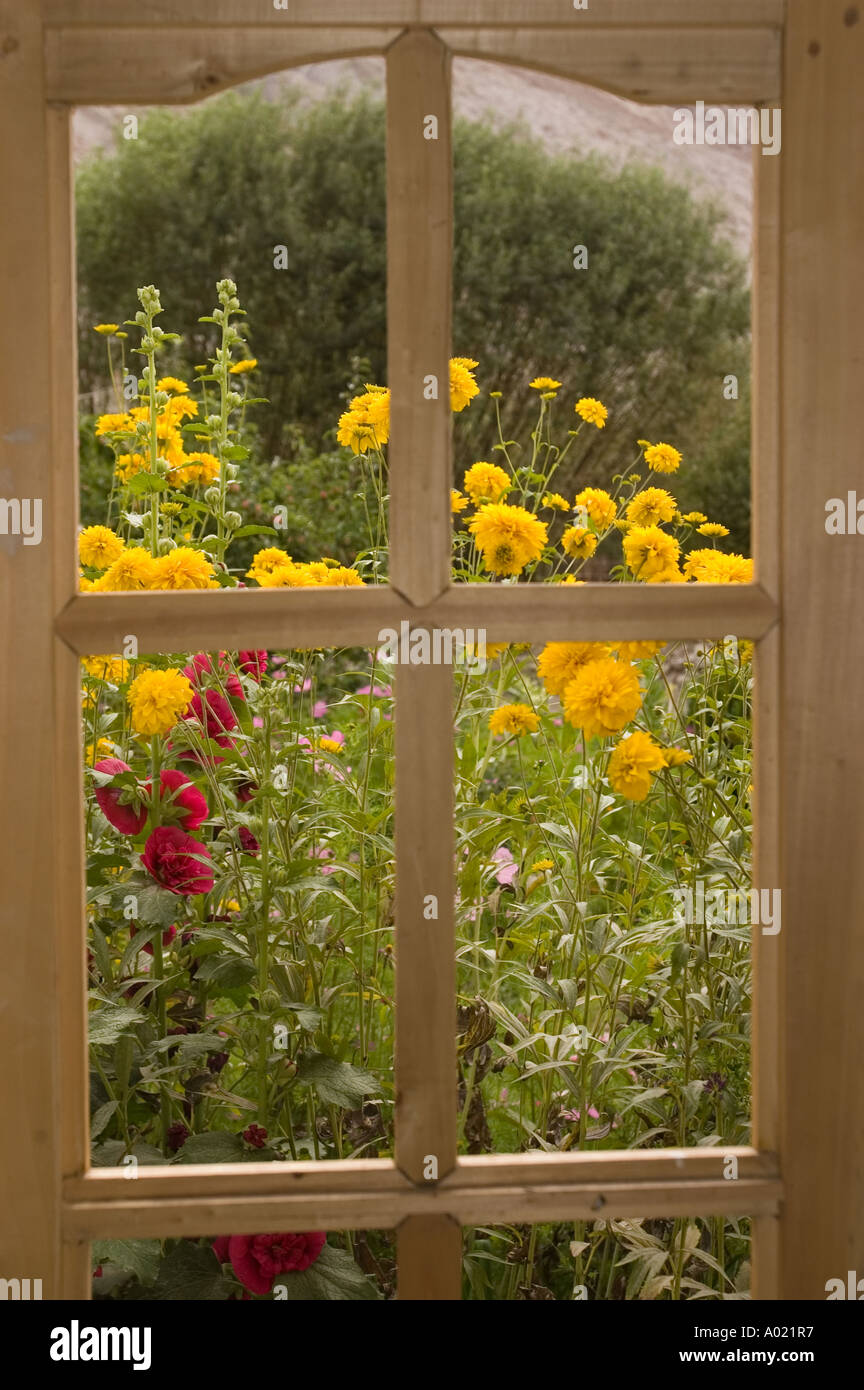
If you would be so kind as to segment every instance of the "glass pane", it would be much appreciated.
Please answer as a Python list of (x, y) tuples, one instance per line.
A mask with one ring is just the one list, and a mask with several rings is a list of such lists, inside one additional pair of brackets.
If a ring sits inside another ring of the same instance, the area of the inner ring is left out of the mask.
[(103, 1165), (386, 1156), (392, 1152), (392, 727), (390, 691), (368, 651), (214, 652), (137, 659), (87, 658), (83, 664), (93, 1163)]
[(751, 644), (729, 640), (703, 643), (549, 643), (542, 649), (509, 647), (496, 654), (487, 673), (461, 676), (457, 728), (457, 946), (459, 973), (460, 1137), (469, 1153), (736, 1144), (749, 1141), (750, 924), (772, 934), (781, 927), (777, 892), (751, 893)]

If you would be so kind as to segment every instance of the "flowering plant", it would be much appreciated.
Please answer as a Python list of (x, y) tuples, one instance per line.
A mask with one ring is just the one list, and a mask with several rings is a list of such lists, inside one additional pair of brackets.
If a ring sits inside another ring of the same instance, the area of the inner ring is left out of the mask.
[[(299, 650), (96, 656), (83, 660), (90, 948), (93, 1162), (98, 1163), (274, 1161), (392, 1154), (393, 1048), (392, 650)], [(468, 1153), (747, 1142), (749, 961), (746, 920), (682, 920), (681, 892), (742, 891), (750, 872), (750, 651), (747, 643), (616, 640), (487, 647), (484, 661), (455, 670), (459, 1142)], [(96, 434), (114, 453), (115, 480), (104, 525), (86, 527), (79, 539), (83, 590), (354, 586), (385, 581), (390, 391), (370, 383), (338, 419), (338, 442), (365, 469), (369, 544), (353, 564), (295, 561), (274, 527), (244, 527), (234, 503), (241, 489), (251, 372), (235, 285), (223, 280), (212, 316), (219, 343), (192, 390), (182, 378), (158, 375), (157, 356), (174, 338), (156, 325), (162, 308), (153, 286), (140, 290), (137, 403), (98, 419)], [(499, 434), (495, 459), (468, 462), (453, 493), (455, 579), (469, 583), (580, 583), (585, 566), (605, 564), (613, 580), (630, 583), (742, 583), (752, 578), (752, 561), (719, 549), (726, 529), (697, 512), (682, 514), (666, 483), (685, 462), (670, 443), (637, 441), (633, 464), (607, 487), (574, 485), (587, 434), (606, 426), (607, 406), (588, 395), (576, 398), (559, 443), (562, 383), (536, 377), (537, 421), (527, 449)], [(746, 1285), (746, 1227), (719, 1220), (595, 1223), (471, 1234), (466, 1259), (467, 1290), (474, 1297), (571, 1297), (578, 1286), (605, 1297), (724, 1296)], [(180, 1297), (193, 1274), (200, 1297), (377, 1297), (393, 1291), (393, 1246), (387, 1234), (345, 1235), (339, 1243), (312, 1232), (190, 1242), (101, 1242), (95, 1251), (105, 1294)], [(452, 359), (451, 409), (482, 409), (474, 359)], [(129, 379), (120, 327), (104, 324), (116, 381)], [(247, 569), (232, 565), (232, 543), (253, 533), (265, 539)]]

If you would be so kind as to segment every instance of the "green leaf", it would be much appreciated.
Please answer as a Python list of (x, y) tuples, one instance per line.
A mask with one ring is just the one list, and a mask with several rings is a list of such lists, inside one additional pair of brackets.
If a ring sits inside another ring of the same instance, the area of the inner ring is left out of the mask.
[(297, 1080), (315, 1087), (321, 1101), (326, 1104), (332, 1104), (346, 1108), (355, 1108), (360, 1105), (366, 1095), (380, 1090), (380, 1082), (369, 1072), (320, 1053), (305, 1054), (299, 1065), (297, 1075)]
[(247, 525), (231, 533), (231, 541), (255, 535), (275, 535), (279, 534), (275, 528), (267, 526), (251, 525)]
[(221, 453), (224, 458), (233, 461), (241, 461), (249, 458), (249, 450), (245, 446), (239, 445), (230, 445), (222, 448)]
[(306, 1270), (282, 1274), (275, 1282), (273, 1288), (274, 1298), (279, 1301), (339, 1301), (378, 1300), (381, 1296), (376, 1288), (346, 1251), (325, 1244), (317, 1261)]
[(111, 1262), (121, 1269), (135, 1274), (142, 1283), (152, 1283), (158, 1276), (161, 1258), (161, 1241), (154, 1239), (111, 1239), (94, 1242), (92, 1248), (92, 1256), (95, 1264)]
[(196, 978), (229, 990), (240, 988), (248, 984), (255, 974), (255, 968), (253, 962), (247, 958), (239, 958), (235, 955), (212, 954), (206, 957), (201, 964)]
[(170, 491), (170, 486), (166, 480), (160, 476), (145, 472), (139, 472), (130, 479), (126, 485), (130, 493), (135, 496), (140, 496), (152, 493)]
[(101, 1134), (111, 1117), (118, 1108), (118, 1102), (113, 1100), (107, 1102), (98, 1108), (91, 1118), (90, 1131), (91, 1139), (95, 1139)]
[(203, 1164), (237, 1162), (243, 1157), (243, 1142), (241, 1136), (220, 1131), (190, 1136), (178, 1153), (175, 1163), (199, 1163)]
[(157, 1278), (153, 1291), (153, 1297), (158, 1300), (201, 1301), (222, 1301), (228, 1298), (231, 1288), (211, 1247), (201, 1247), (182, 1240), (169, 1253), (160, 1265)]
[(176, 895), (165, 889), (153, 885), (142, 890), (138, 895), (137, 914), (138, 920), (146, 925), (168, 927), (176, 923), (181, 906)]
[(122, 1005), (109, 1005), (90, 1014), (89, 1029), (90, 1045), (102, 1045), (115, 1043), (119, 1037), (132, 1031), (134, 1027), (142, 1022), (144, 1017), (140, 1011), (134, 1007)]

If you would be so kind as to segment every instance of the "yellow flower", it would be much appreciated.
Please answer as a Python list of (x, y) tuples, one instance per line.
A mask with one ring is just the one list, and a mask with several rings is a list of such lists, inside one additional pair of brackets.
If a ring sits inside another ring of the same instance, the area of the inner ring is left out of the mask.
[(531, 381), (529, 385), (533, 389), (544, 392), (551, 392), (556, 391), (561, 387), (562, 383), (549, 377), (538, 377)]
[(277, 547), (268, 547), (260, 550), (254, 555), (251, 567), (247, 572), (246, 577), (260, 582), (261, 576), (271, 574), (278, 568), (294, 565), (291, 556)]
[(537, 861), (528, 868), (527, 873), (542, 873), (554, 869), (554, 861), (548, 858), (544, 858)]
[(349, 408), (340, 416), (337, 434), (338, 442), (345, 447), (350, 447), (355, 454), (364, 454), (373, 448), (381, 448), (389, 442), (390, 424), (390, 393), (388, 388), (370, 385), (364, 394), (354, 397), (349, 403)]
[(327, 587), (353, 587), (364, 586), (364, 581), (357, 571), (348, 567), (339, 566), (336, 568), (328, 567), (326, 575), (321, 582)]
[(575, 404), (575, 412), (585, 421), (593, 424), (599, 429), (604, 428), (608, 417), (608, 410), (600, 401), (593, 398), (582, 398)]
[(651, 775), (666, 766), (665, 754), (647, 733), (636, 730), (617, 744), (610, 757), (608, 772), (609, 781), (614, 790), (626, 798), (635, 801), (644, 801), (650, 789)]
[(564, 717), (574, 726), (582, 729), (585, 737), (604, 736), (618, 731), (635, 716), (641, 705), (642, 696), (637, 673), (632, 666), (617, 661), (609, 656), (585, 664), (565, 689), (563, 699)]
[(219, 477), (220, 469), (220, 462), (213, 454), (205, 452), (194, 452), (185, 455), (183, 465), (178, 471), (178, 482), (182, 485), (190, 483), (205, 484), (209, 485)]
[(676, 747), (672, 747), (664, 750), (664, 758), (666, 766), (671, 768), (683, 765), (692, 760), (693, 754), (686, 750)]
[(711, 549), (694, 550), (687, 556), (684, 565), (684, 574), (687, 578), (704, 583), (751, 583), (753, 578), (753, 561), (738, 554), (727, 554)]
[(707, 521), (707, 517), (703, 513), (696, 511), (692, 511), (682, 516), (680, 521), (687, 523), (695, 524)]
[(155, 560), (153, 578), (149, 587), (153, 589), (166, 590), (198, 590), (210, 588), (213, 577), (213, 566), (205, 554), (189, 547), (176, 547)]
[(673, 569), (677, 564), (680, 548), (677, 540), (656, 526), (632, 526), (623, 539), (623, 549), (626, 562), (634, 577), (644, 581)]
[(602, 489), (591, 487), (586, 487), (575, 497), (575, 505), (585, 510), (598, 531), (605, 531), (612, 525), (617, 514), (617, 505), (608, 492)]
[(477, 361), (469, 358), (456, 357), (450, 359), (449, 376), (451, 410), (458, 413), (462, 411), (479, 392), (479, 388), (473, 375), (473, 370), (479, 365)]
[(669, 444), (660, 443), (646, 447), (644, 456), (647, 464), (654, 471), (664, 473), (674, 473), (678, 468), (682, 459), (681, 453)]
[(85, 759), (87, 765), (93, 767), (95, 763), (105, 757), (112, 756), (114, 746), (108, 738), (100, 737), (96, 743), (87, 745)]
[(109, 568), (126, 549), (125, 541), (108, 528), (99, 524), (82, 529), (78, 537), (78, 548), (80, 563), (85, 566), (103, 571)]
[(119, 325), (117, 324), (102, 323), (94, 326), (94, 331), (104, 336), (108, 336), (117, 332)]
[(457, 514), (461, 513), (469, 504), (469, 499), (463, 496), (460, 491), (451, 488), (451, 509), (452, 513)]
[(95, 583), (86, 577), (83, 572), (79, 572), (79, 577), (78, 586), (80, 592), (87, 592), (92, 591), (95, 587)]
[(485, 569), (499, 575), (517, 575), (531, 562), (539, 558), (547, 541), (547, 526), (524, 508), (498, 503), (486, 503), (471, 521), (469, 528), (483, 557)]
[(538, 714), (524, 703), (505, 704), (494, 711), (489, 718), (489, 727), (492, 734), (497, 736), (507, 734), (522, 736), (528, 733), (536, 732), (540, 722)]
[(98, 417), (94, 433), (99, 437), (110, 433), (127, 434), (134, 433), (135, 427), (134, 421), (129, 413), (110, 413)]
[(542, 505), (556, 510), (565, 511), (570, 511), (570, 505), (562, 495), (555, 493), (547, 493), (542, 498)]
[(674, 498), (664, 489), (648, 487), (634, 497), (627, 507), (626, 516), (631, 523), (642, 526), (649, 526), (664, 522), (671, 522), (676, 514), (677, 504)]
[[(168, 437), (169, 432), (182, 420), (188, 418), (193, 418), (198, 415), (198, 403), (187, 396), (180, 394), (171, 397), (157, 417), (157, 437)], [(158, 426), (162, 426), (161, 431)]]
[(90, 676), (116, 684), (124, 684), (128, 676), (129, 663), (121, 658), (108, 655), (101, 655), (82, 658), (82, 664)]
[(729, 529), (718, 523), (706, 523), (697, 526), (697, 533), (704, 537), (724, 537), (729, 535)]
[(752, 659), (754, 648), (753, 640), (739, 639), (738, 644), (739, 660), (744, 663), (750, 662)]
[(537, 675), (550, 695), (563, 696), (566, 687), (586, 664), (608, 654), (607, 644), (588, 642), (551, 642), (546, 644), (539, 656), (537, 664)]
[(626, 661), (642, 660), (652, 656), (662, 649), (664, 642), (646, 640), (644, 641), (614, 642), (609, 644), (611, 650), (617, 651), (621, 660)]
[(567, 555), (574, 558), (588, 559), (595, 553), (598, 543), (597, 537), (585, 528), (576, 526), (567, 528), (562, 537), (562, 547)]
[(155, 561), (148, 551), (141, 547), (133, 547), (124, 551), (120, 556), (100, 578), (93, 587), (100, 591), (137, 591), (151, 588), (155, 572)]
[(336, 740), (328, 736), (322, 736), (317, 741), (318, 748), (324, 751), (330, 752), (331, 754), (338, 755), (342, 753), (342, 745)]
[(131, 722), (135, 732), (145, 735), (165, 735), (171, 730), (191, 703), (194, 692), (190, 681), (176, 667), (165, 670), (151, 670), (140, 673), (132, 683), (127, 694), (127, 700), (131, 708)]
[(257, 365), (259, 359), (251, 358), (249, 359), (241, 359), (234, 363), (229, 369), (230, 374), (242, 374), (252, 371)]
[(482, 461), (474, 463), (465, 473), (463, 484), (465, 490), (473, 503), (486, 502), (497, 502), (512, 489), (513, 484), (509, 475), (497, 465)]
[(186, 383), (175, 377), (167, 376), (157, 380), (157, 390), (181, 394), (188, 393), (190, 388)]
[(138, 473), (149, 469), (149, 460), (139, 453), (127, 454), (117, 456), (115, 471), (115, 476), (123, 482), (127, 482)]

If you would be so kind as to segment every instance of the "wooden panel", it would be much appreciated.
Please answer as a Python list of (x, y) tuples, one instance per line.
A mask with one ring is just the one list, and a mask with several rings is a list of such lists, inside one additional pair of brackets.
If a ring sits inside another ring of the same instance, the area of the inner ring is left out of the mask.
[(785, 54), (781, 209), (780, 360), (783, 558), (781, 595), (785, 622), (782, 659), (782, 881), (785, 948), (782, 1165), (787, 1187), (781, 1234), (780, 1298), (824, 1300), (826, 1280), (864, 1273), (864, 1006), (864, 765), (862, 599), (864, 592), (864, 537), (826, 534), (826, 502), (862, 487), (861, 404), (864, 399), (864, 260), (860, 239), (864, 217), (864, 167), (861, 134), (864, 124), (864, 13), (831, 0), (797, 0), (789, 9)]
[(503, 61), (578, 80), (630, 99), (650, 103), (679, 105), (691, 102), (753, 104), (778, 98), (780, 90), (780, 33), (773, 29), (677, 28), (587, 29), (577, 35), (568, 30), (535, 30), (532, 23), (510, 29), (461, 29), (445, 27), (437, 31), (457, 55)]
[[(386, 1160), (351, 1160), (309, 1164), (254, 1164), (140, 1169), (134, 1182), (116, 1170), (95, 1170), (85, 1178), (68, 1182), (63, 1190), (67, 1233), (81, 1237), (202, 1235), (319, 1228), (332, 1230), (390, 1228), (412, 1217), (450, 1218), (460, 1225), (506, 1222), (595, 1219), (600, 1211), (604, 1217), (774, 1213), (783, 1194), (774, 1158), (747, 1149), (681, 1150), (462, 1158), (450, 1175), (439, 1184), (412, 1184)], [(734, 1153), (740, 1166), (737, 1181), (722, 1178), (724, 1155)]]
[[(764, 158), (758, 149), (754, 151), (755, 204), (754, 217), (752, 484), (753, 539), (756, 574), (762, 585), (775, 597), (779, 592), (780, 514), (779, 404), (779, 223), (782, 158)], [(782, 629), (778, 626), (758, 644), (754, 662), (754, 818), (753, 841), (754, 887), (769, 889), (780, 887), (780, 829), (782, 810), (779, 776), (780, 722), (780, 657)], [(766, 935), (754, 924), (752, 939), (753, 965), (752, 1062), (752, 1140), (759, 1149), (779, 1148), (782, 1050), (781, 990), (785, 933)], [(777, 1295), (778, 1222), (764, 1217), (753, 1228), (752, 1288), (754, 1299), (774, 1299)]]
[[(63, 1176), (81, 1174), (89, 1164), (89, 1083), (87, 1049), (87, 992), (83, 830), (84, 822), (79, 660), (61, 640), (54, 638), (54, 763), (58, 789), (56, 820), (59, 830), (54, 844), (56, 949), (58, 1000), (59, 1133), (54, 1137)], [(58, 523), (54, 531), (54, 605), (59, 609), (77, 586), (76, 519), (78, 512), (78, 451), (77, 340), (70, 114), (63, 108), (48, 108), (47, 118), (51, 273), (52, 443), (54, 506)], [(86, 1243), (63, 1244), (60, 1259), (63, 1298), (89, 1298), (91, 1285), (89, 1248)]]
[(380, 53), (400, 34), (398, 28), (283, 29), (262, 28), (212, 29), (203, 21), (201, 29), (174, 29), (168, 42), (160, 27), (53, 30), (46, 33), (46, 81), (49, 100), (80, 105), (115, 105), (183, 104), (274, 71), (333, 58)]
[(532, 25), (561, 25), (564, 16), (581, 30), (600, 26), (635, 27), (666, 25), (749, 27), (781, 26), (786, 0), (724, 0), (720, 7), (716, 0), (602, 0), (591, 0), (586, 10), (575, 11), (569, 0), (287, 0), (287, 9), (276, 9), (269, 3), (250, 7), (249, 0), (143, 0), (131, 7), (115, 0), (45, 0), (46, 22), (66, 28), (84, 25), (119, 26), (151, 25), (155, 27), (243, 25), (268, 29), (300, 25), (449, 24), (477, 24), (505, 26), (530, 21)]
[(432, 1301), (459, 1300), (461, 1296), (462, 1229), (451, 1217), (431, 1217), (417, 1216), (407, 1218), (398, 1228), (397, 1265), (397, 1297), (399, 1301), (414, 1300)]
[(388, 380), (391, 390), (389, 465), (390, 501), (390, 573), (392, 586), (412, 604), (422, 605), (438, 597), (449, 586), (451, 563), (451, 450), (452, 422), (449, 385), (453, 241), (450, 55), (437, 37), (426, 31), (406, 33), (387, 54), (387, 296)]
[(395, 681), (395, 784), (396, 920), (395, 977), (396, 1163), (415, 1182), (433, 1181), (446, 1175), (455, 1163), (457, 1132), (457, 1077), (454, 899), (455, 893), (453, 704), (453, 675), (450, 666), (399, 666)]
[(454, 629), (485, 629), (489, 641), (520, 641), (633, 639), (702, 639), (732, 634), (759, 639), (777, 619), (777, 605), (758, 585), (726, 586), (604, 585), (566, 586), (459, 584), (423, 609), (411, 609), (388, 587), (317, 590), (264, 590), (78, 595), (57, 617), (56, 632), (80, 655), (121, 651), (124, 635), (135, 634), (142, 652), (237, 649), (253, 645), (264, 647), (374, 645), (380, 632), (410, 618), (413, 624)]
[[(59, 869), (55, 853), (58, 837), (72, 832), (73, 803), (63, 804), (56, 787), (54, 762), (53, 573), (60, 532), (71, 520), (60, 512), (54, 490), (50, 417), (52, 399), (51, 312), (49, 261), (48, 157), (42, 76), (42, 37), (39, 7), (2, 0), (0, 7), (0, 130), (0, 182), (5, 207), (0, 222), (0, 264), (3, 268), (3, 313), (0, 317), (0, 492), (5, 533), (0, 536), (0, 771), (0, 952), (3, 1000), (0, 1009), (0, 1165), (4, 1196), (0, 1235), (0, 1271), (5, 1278), (42, 1278), (44, 1298), (59, 1297), (59, 1202), (57, 1132), (59, 1105), (55, 1070), (57, 969), (55, 911)], [(13, 499), (41, 505), (41, 542), (26, 545), (23, 527), (7, 536), (6, 504)]]

